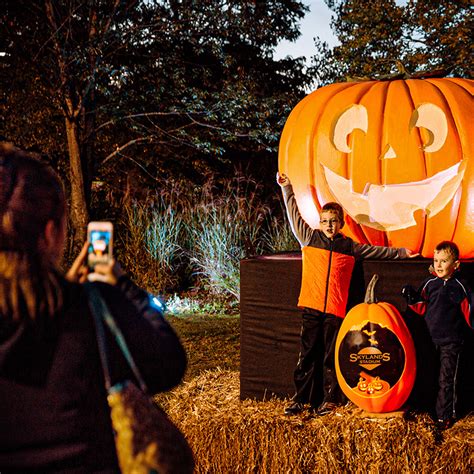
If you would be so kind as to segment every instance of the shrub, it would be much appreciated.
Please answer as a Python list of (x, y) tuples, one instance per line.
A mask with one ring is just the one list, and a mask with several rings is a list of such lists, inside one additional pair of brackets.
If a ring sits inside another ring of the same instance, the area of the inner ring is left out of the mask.
[(166, 313), (177, 316), (184, 315), (186, 316), (203, 314), (208, 315), (226, 315), (234, 313), (236, 310), (235, 300), (230, 302), (229, 299), (200, 297), (195, 294), (191, 295), (179, 295), (175, 293), (166, 299)]
[(159, 186), (160, 194), (142, 201), (130, 201), (124, 205), (122, 223), (125, 228), (122, 239), (123, 248), (121, 261), (138, 283), (152, 291), (171, 294), (185, 290), (190, 285), (222, 301), (232, 299), (238, 302), (240, 294), (240, 260), (264, 253), (272, 253), (298, 249), (298, 244), (292, 233), (281, 204), (274, 204), (280, 197), (279, 190), (275, 188), (275, 196), (264, 198), (263, 186), (251, 178), (236, 173), (234, 177), (218, 182), (210, 178), (203, 187), (190, 186), (187, 182), (165, 182)]
[(239, 286), (240, 277), (239, 273), (240, 260), (252, 254), (258, 254), (262, 252), (263, 245), (259, 238), (261, 228), (270, 209), (262, 201), (259, 192), (259, 185), (253, 180), (241, 176), (237, 176), (224, 182), (222, 186), (218, 187), (211, 181), (203, 188), (196, 205), (190, 208), (186, 222), (190, 245), (187, 250), (191, 263), (208, 291), (221, 296), (229, 294), (239, 300), (240, 292)]
[(179, 280), (177, 269), (179, 265), (179, 258), (182, 254), (181, 244), (183, 228), (182, 218), (170, 202), (166, 202), (161, 198), (154, 202), (146, 202), (142, 203), (134, 202), (129, 203), (124, 206), (124, 225), (127, 230), (123, 242), (125, 250), (122, 256), (122, 262), (129, 272), (134, 275), (138, 284), (156, 292), (163, 292), (175, 287)]
[(289, 251), (294, 251), (300, 248), (299, 244), (292, 231), (285, 214), (282, 213), (277, 216), (275, 215), (270, 215), (267, 220), (262, 236), (262, 242), (266, 253), (275, 253)]

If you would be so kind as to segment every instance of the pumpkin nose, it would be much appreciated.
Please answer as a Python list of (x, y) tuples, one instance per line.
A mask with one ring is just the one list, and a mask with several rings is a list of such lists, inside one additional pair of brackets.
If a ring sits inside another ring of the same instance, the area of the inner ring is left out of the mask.
[[(357, 160), (353, 160), (352, 170), (351, 187), (352, 192), (360, 194), (366, 195), (369, 189), (372, 184), (376, 184), (379, 182), (369, 179), (365, 174), (361, 174), (356, 166), (360, 166)], [(393, 147), (388, 142), (382, 149), (380, 154), (378, 158), (379, 160), (392, 159), (397, 158), (397, 155)]]
[(392, 146), (389, 144), (387, 144), (383, 150), (380, 159), (392, 159), (397, 157), (396, 153)]

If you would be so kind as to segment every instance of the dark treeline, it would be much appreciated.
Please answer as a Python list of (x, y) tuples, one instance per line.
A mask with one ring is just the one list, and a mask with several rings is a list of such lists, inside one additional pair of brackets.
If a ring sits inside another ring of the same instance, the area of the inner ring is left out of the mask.
[(401, 7), (392, 0), (325, 1), (334, 11), (332, 28), (341, 44), (332, 49), (316, 36), (314, 54), (309, 68), (303, 57), (274, 60), (273, 51), (280, 40), (295, 40), (299, 34), (299, 23), (307, 10), (303, 1), (273, 0), (244, 1), (108, 0), (3, 0), (0, 15), (0, 137), (45, 156), (62, 175), (68, 187), (72, 251), (84, 240), (86, 224), (90, 217), (105, 218), (94, 206), (93, 183), (100, 183), (119, 195), (141, 196), (172, 181), (201, 185), (210, 177), (229, 176), (238, 168), (264, 182), (271, 189), (277, 165), (278, 140), (287, 115), (309, 88), (355, 76), (367, 77), (393, 73), (401, 63), (410, 71), (442, 69), (443, 73), (467, 77), (472, 69), (472, 28), (469, 1), (410, 1)]
[(298, 34), (298, 22), (306, 11), (301, 1), (230, 2), (226, 1), (123, 1), (119, 0), (67, 1), (40, 0), (36, 1), (7, 0), (2, 6), (2, 33), (5, 56), (2, 61), (2, 135), (20, 146), (47, 154), (64, 173), (70, 186), (70, 213), (73, 237), (76, 243), (83, 242), (93, 180), (102, 180), (114, 188), (138, 190), (155, 187), (170, 177), (201, 181), (209, 173), (232, 169), (231, 164), (265, 162), (277, 146), (279, 131), (291, 107), (302, 95), (307, 80), (301, 59), (278, 61), (272, 60), (272, 50), (281, 39), (295, 39)]

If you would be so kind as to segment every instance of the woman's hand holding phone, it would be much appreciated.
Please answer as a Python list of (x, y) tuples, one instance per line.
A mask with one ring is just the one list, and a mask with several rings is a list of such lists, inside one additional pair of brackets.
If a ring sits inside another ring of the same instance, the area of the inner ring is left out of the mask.
[(88, 270), (87, 281), (100, 281), (114, 285), (117, 283), (118, 278), (123, 272), (120, 267), (113, 258), (113, 224), (108, 221), (93, 221), (88, 224), (87, 234), (88, 238), (88, 249), (86, 259), (86, 263)]
[(125, 274), (120, 265), (115, 259), (111, 259), (108, 263), (101, 263), (96, 264), (94, 268), (94, 272), (88, 274), (87, 279), (90, 281), (101, 281), (112, 285), (116, 285), (118, 280), (121, 276)]
[(70, 269), (67, 271), (65, 276), (68, 281), (79, 283), (83, 283), (87, 280), (88, 270), (86, 263), (86, 260), (89, 246), (89, 242), (86, 242), (81, 250), (80, 254), (76, 258), (73, 263)]
[(120, 277), (125, 274), (119, 263), (112, 259), (107, 263), (99, 263), (95, 265), (94, 272), (91, 273), (86, 263), (89, 246), (89, 242), (86, 242), (83, 247), (80, 253), (66, 274), (66, 279), (72, 282), (83, 283), (88, 280), (91, 281), (101, 281), (113, 285), (115, 285)]
[(88, 240), (84, 245), (80, 253), (66, 274), (66, 278), (70, 281), (74, 282), (83, 283), (86, 281), (101, 281), (113, 285), (115, 285), (120, 277), (125, 273), (112, 256), (112, 243), (113, 227), (111, 222), (91, 222), (88, 226)]

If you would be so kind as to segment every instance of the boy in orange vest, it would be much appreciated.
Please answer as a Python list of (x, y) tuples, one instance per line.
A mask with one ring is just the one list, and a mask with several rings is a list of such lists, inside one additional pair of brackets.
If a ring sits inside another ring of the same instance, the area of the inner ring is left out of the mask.
[[(303, 310), (299, 359), (294, 374), (295, 393), (292, 404), (285, 409), (285, 414), (293, 415), (303, 411), (306, 403), (321, 416), (331, 412), (344, 403), (344, 396), (338, 385), (335, 370), (335, 345), (338, 331), (346, 312), (346, 307), (351, 277), (356, 259), (370, 258), (389, 259), (402, 259), (417, 256), (408, 249), (402, 248), (391, 248), (357, 243), (340, 233), (344, 223), (344, 215), (342, 207), (337, 203), (331, 202), (324, 205), (321, 210), (320, 221), (320, 229), (312, 229), (303, 219), (299, 211), (289, 178), (285, 175), (277, 174), (277, 183), (281, 186), (288, 217), (292, 230), (302, 249), (302, 281), (298, 304)], [(323, 401), (319, 407), (315, 406), (314, 384), (320, 375), (316, 369), (322, 365), (323, 375)]]

